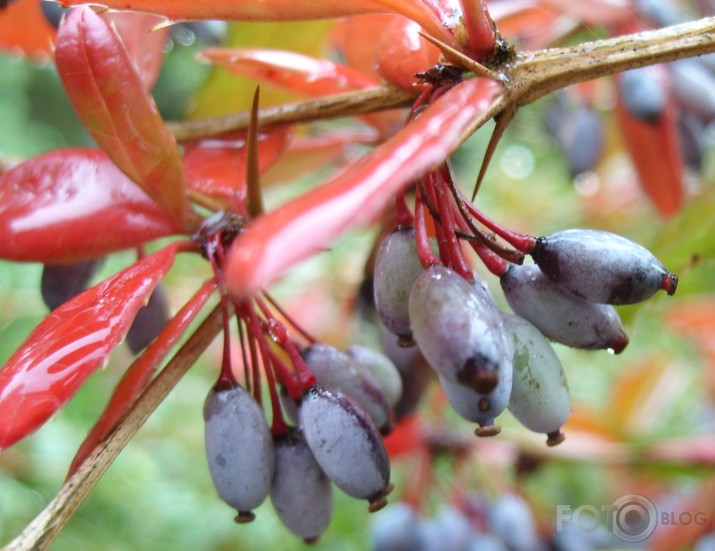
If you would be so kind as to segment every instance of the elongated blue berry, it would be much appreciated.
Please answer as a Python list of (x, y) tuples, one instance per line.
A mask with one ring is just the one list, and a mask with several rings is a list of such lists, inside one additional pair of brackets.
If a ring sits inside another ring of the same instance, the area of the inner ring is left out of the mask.
[(54, 310), (76, 295), (87, 289), (92, 278), (102, 263), (104, 259), (83, 261), (67, 264), (44, 264), (41, 281), (41, 292), (43, 300), (50, 310)]
[(539, 238), (531, 254), (537, 264), (549, 279), (559, 284), (575, 295), (597, 303), (614, 304), (632, 304), (646, 300), (661, 289), (672, 295), (677, 287), (677, 276), (667, 271), (659, 260), (649, 251), (638, 244), (619, 235), (604, 231), (589, 229), (570, 229)]
[(488, 522), (490, 530), (504, 542), (507, 548), (513, 551), (532, 551), (539, 548), (533, 513), (527, 503), (519, 495), (508, 493), (500, 496), (491, 506), (488, 513)]
[(385, 495), (389, 492), (390, 464), (382, 438), (368, 415), (352, 400), (342, 393), (331, 391), (316, 384), (304, 397), (300, 409), (300, 420), (304, 436), (316, 460), (328, 477), (342, 490), (349, 495), (361, 499), (367, 499), (370, 503), (369, 509), (375, 512), (386, 505)]
[(625, 108), (632, 117), (647, 123), (654, 124), (659, 120), (665, 108), (668, 97), (664, 83), (660, 77), (658, 71), (654, 71), (651, 67), (643, 67), (625, 71), (618, 76), (619, 91)]
[(602, 349), (610, 349), (619, 354), (629, 342), (618, 314), (613, 306), (595, 303), (573, 295), (548, 279), (536, 264), (526, 264), (524, 265), (511, 265), (501, 279), (501, 285), (507, 300), (513, 311), (533, 324), (549, 339), (574, 348), (591, 350)]
[(402, 502), (398, 502), (389, 506), (373, 516), (370, 527), (372, 546), (372, 551), (411, 551), (421, 549), (419, 528), (422, 520), (417, 511), (411, 506)]
[(347, 349), (347, 352), (354, 361), (369, 371), (373, 376), (379, 385), (385, 396), (389, 405), (392, 407), (398, 402), (402, 394), (402, 380), (399, 372), (396, 366), (388, 356), (374, 349), (365, 346), (355, 345)]
[(275, 457), (273, 440), (262, 410), (255, 400), (239, 386), (224, 390), (211, 389), (204, 405), (205, 435), (205, 446), (209, 469), (215, 486), (221, 498), (238, 511), (237, 522), (246, 522), (254, 519), (252, 510), (262, 504), (269, 494), (274, 475)]
[(281, 521), (290, 531), (309, 542), (315, 541), (331, 522), (333, 507), (332, 484), (315, 459), (301, 432), (296, 429), (275, 441), (275, 472), (270, 494), (272, 504)]
[(390, 408), (386, 396), (375, 377), (364, 367), (345, 352), (327, 344), (318, 343), (305, 348), (302, 353), (307, 365), (316, 377), (318, 383), (328, 389), (341, 392), (351, 398), (369, 415), (376, 426), (386, 433), (391, 430)]
[(392, 333), (396, 335), (406, 344), (411, 343), (412, 335), (408, 306), (410, 292), (413, 284), (424, 270), (417, 254), (414, 228), (396, 230), (385, 238), (380, 245), (375, 263), (374, 278), (374, 291), (375, 305), (382, 324)]
[(462, 417), (479, 425), (475, 432), (476, 436), (492, 436), (498, 434), (501, 430), (499, 426), (495, 425), (495, 418), (505, 410), (509, 402), (512, 385), (512, 372), (511, 363), (507, 362), (502, 366), (496, 387), (487, 393), (480, 393), (469, 387), (449, 380), (439, 375), (440, 384), (452, 408)]
[(434, 265), (425, 270), (413, 287), (409, 305), (414, 338), (429, 363), (440, 376), (454, 383), (459, 383), (482, 393), (488, 393), (496, 387), (501, 369), (509, 360), (505, 347), (499, 313), (483, 291), (479, 292), (455, 272), (443, 266)]
[(164, 285), (160, 282), (155, 288), (150, 297), (146, 305), (139, 310), (127, 334), (126, 341), (131, 351), (136, 355), (153, 341), (166, 325), (169, 319), (169, 308), (168, 297)]
[(536, 327), (521, 317), (509, 314), (503, 314), (506, 330), (513, 340), (514, 347), (512, 388), (508, 409), (524, 426), (533, 431), (548, 434), (547, 444), (553, 446), (563, 441), (563, 434), (559, 431), (571, 413), (571, 405), (567, 381), (560, 361), (548, 341)]

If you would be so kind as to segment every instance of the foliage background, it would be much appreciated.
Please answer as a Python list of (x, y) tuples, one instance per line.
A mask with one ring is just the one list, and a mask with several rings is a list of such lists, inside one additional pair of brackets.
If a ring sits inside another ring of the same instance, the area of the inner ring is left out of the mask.
[[(500, 146), (477, 203), (485, 212), (513, 229), (540, 235), (566, 227), (597, 227), (619, 232), (651, 248), (671, 270), (680, 271), (681, 281), (676, 297), (658, 296), (641, 307), (621, 308), (632, 342), (622, 356), (579, 352), (558, 347), (579, 410), (588, 408), (610, 433), (634, 449), (660, 439), (714, 434), (712, 366), (695, 342), (668, 326), (667, 313), (676, 304), (714, 299), (715, 264), (713, 162), (708, 155), (701, 179), (692, 178), (696, 199), (674, 221), (662, 221), (639, 191), (609, 112), (613, 100), (608, 82), (604, 81), (597, 97), (607, 130), (606, 151), (596, 173), (571, 181), (562, 154), (546, 136), (542, 119), (549, 100), (523, 110)], [(53, 547), (57, 551), (81, 549), (131, 550), (140, 549), (299, 549), (305, 546), (279, 525), (268, 503), (257, 511), (258, 521), (240, 528), (232, 522), (232, 512), (216, 497), (204, 462), (201, 405), (217, 371), (219, 352), (215, 347), (193, 368), (110, 469)], [(121, 346), (106, 369), (93, 376), (70, 405), (36, 434), (0, 456), (0, 542), (8, 542), (50, 500), (62, 482), (74, 452), (105, 403), (130, 356)], [(694, 492), (715, 475), (711, 467), (634, 462), (572, 461), (547, 460), (522, 482), (536, 512), (550, 524), (557, 504), (606, 504), (627, 491), (675, 501)], [(73, 113), (53, 68), (4, 54), (0, 58), (0, 155), (23, 158), (66, 145), (88, 145), (90, 140)], [(330, 251), (303, 264), (276, 288), (275, 295), (315, 332), (340, 345), (355, 340), (374, 343), (374, 334), (351, 314), (350, 306), (374, 233), (349, 234)], [(164, 117), (175, 120), (188, 110), (203, 115), (243, 108), (238, 79), (194, 62), (199, 44), (175, 42), (154, 93)], [(0, 263), (0, 362), (5, 361), (47, 311), (39, 296), (40, 265)], [(317, 548), (336, 550), (357, 550), (370, 548), (366, 507), (336, 492), (335, 518)], [(168, 278), (174, 312), (208, 272), (181, 258)], [(486, 127), (454, 156), (458, 174), (466, 189), (473, 180), (490, 131)], [(498, 466), (487, 462), (488, 471), (475, 481), (475, 489), (489, 491), (487, 477), (513, 482), (513, 464)], [(532, 446), (536, 441), (507, 418), (500, 442)], [(97, 276), (98, 281), (132, 261), (130, 254), (112, 256)], [(629, 402), (630, 391), (648, 387), (649, 407)], [(395, 464), (398, 498), (405, 462)], [(274, 203), (296, 190), (277, 190), (269, 199)], [(249, 40), (234, 26), (228, 40)], [(455, 430), (469, 434), (468, 423), (454, 422)], [(568, 429), (564, 451), (573, 446)], [(270, 36), (265, 27), (251, 36)], [(445, 496), (434, 493), (432, 506)], [(448, 468), (437, 475), (449, 480)], [(715, 520), (715, 502), (708, 514)], [(305, 30), (286, 39), (305, 36)]]

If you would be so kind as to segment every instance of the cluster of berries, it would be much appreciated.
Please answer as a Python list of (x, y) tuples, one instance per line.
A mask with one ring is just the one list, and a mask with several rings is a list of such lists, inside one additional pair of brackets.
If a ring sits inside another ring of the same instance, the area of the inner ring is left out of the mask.
[[(585, 350), (606, 349), (619, 354), (629, 342), (614, 305), (630, 304), (646, 300), (659, 290), (674, 294), (678, 277), (666, 270), (650, 251), (614, 233), (588, 229), (565, 230), (540, 238), (515, 234), (497, 226), (475, 210), (475, 217), (486, 223), (517, 249), (517, 262), (506, 261), (515, 254), (496, 253), (477, 242), (475, 249), (487, 266), (499, 278), (506, 300), (515, 314), (500, 312), (482, 279), (463, 259), (461, 247), (446, 247), (442, 243), (460, 235), (432, 215), (440, 253), (437, 258), (424, 229), (424, 216), (416, 215), (416, 225), (402, 224), (384, 238), (377, 251), (373, 282), (376, 311), (383, 326), (397, 337), (398, 344), (407, 347), (416, 345), (436, 373), (448, 401), (460, 416), (479, 425), (475, 434), (488, 437), (500, 432), (493, 420), (507, 408), (528, 429), (546, 434), (549, 446), (558, 444), (565, 438), (560, 430), (571, 412), (567, 383), (560, 361), (552, 349), (550, 341)], [(535, 263), (523, 264), (523, 253), (531, 256)]]

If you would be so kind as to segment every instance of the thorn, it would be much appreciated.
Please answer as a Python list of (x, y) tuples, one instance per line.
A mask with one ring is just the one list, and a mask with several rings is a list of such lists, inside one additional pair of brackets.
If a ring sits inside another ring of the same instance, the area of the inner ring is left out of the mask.
[(258, 86), (255, 91), (251, 109), (249, 125), (247, 131), (246, 164), (246, 173), (248, 210), (251, 217), (255, 217), (262, 214), (264, 211), (260, 178), (258, 155), (258, 109), (259, 103), (260, 87)]
[(514, 119), (516, 112), (516, 107), (511, 108), (503, 111), (494, 117), (496, 124), (487, 147), (473, 191), (471, 202), (474, 202), (477, 194), (485, 175), (487, 169), (492, 159), (497, 146), (501, 139), (508, 124)]
[(449, 45), (435, 38), (421, 32), (419, 34), (425, 39), (440, 49), (447, 60), (451, 63), (466, 69), (480, 76), (503, 83), (504, 79), (499, 74), (478, 62), (470, 58), (461, 52)]

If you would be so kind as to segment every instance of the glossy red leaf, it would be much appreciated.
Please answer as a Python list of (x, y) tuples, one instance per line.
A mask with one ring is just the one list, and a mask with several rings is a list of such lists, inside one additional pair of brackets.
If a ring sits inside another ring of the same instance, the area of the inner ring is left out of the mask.
[[(446, 29), (433, 9), (421, 0), (269, 0), (247, 1), (224, 0), (209, 2), (197, 2), (193, 0), (103, 0), (102, 4), (111, 8), (136, 10), (161, 14), (176, 20), (187, 19), (191, 20), (212, 19), (250, 21), (286, 21), (336, 18), (367, 13), (398, 13), (416, 21), (429, 33), (446, 42), (453, 44), (454, 40), (452, 36)], [(66, 0), (65, 5), (75, 5), (82, 4), (84, 0)]]
[(158, 78), (164, 55), (164, 49), (169, 32), (169, 27), (165, 25), (167, 19), (159, 15), (139, 12), (117, 11), (108, 11), (101, 14), (101, 17), (115, 26), (130, 57), (134, 61), (146, 90), (151, 90)]
[(59, 263), (96, 258), (115, 251), (137, 246), (152, 239), (180, 232), (180, 228), (168, 213), (151, 200), (137, 185), (126, 177), (101, 151), (85, 149), (65, 149), (51, 152), (24, 162), (0, 175), (0, 257), (11, 260)]
[(68, 478), (78, 469), (92, 451), (109, 433), (146, 386), (159, 365), (183, 335), (213, 292), (216, 285), (211, 281), (206, 283), (168, 323), (154, 341), (149, 345), (145, 351), (128, 369), (118, 384), (105, 409), (80, 446), (69, 468)]
[(88, 377), (105, 364), (112, 351), (124, 338), (138, 310), (145, 304), (156, 285), (172, 266), (178, 246), (172, 245), (144, 258), (95, 287), (77, 296), (55, 310), (38, 325), (0, 371), (0, 450), (9, 447), (38, 428), (71, 399)]
[[(659, 118), (654, 124), (636, 118), (629, 113), (624, 104), (623, 97), (617, 96), (616, 115), (624, 141), (636, 169), (641, 186), (659, 212), (664, 216), (671, 216), (677, 213), (683, 205), (685, 198), (685, 186), (683, 172), (683, 160), (679, 144), (676, 107), (671, 93)], [(663, 71), (662, 67), (653, 67), (653, 70)]]
[(142, 80), (116, 31), (104, 20), (87, 7), (79, 7), (72, 11), (60, 28), (57, 38), (56, 63), (67, 93), (80, 118), (98, 143), (121, 170), (144, 189), (151, 198), (164, 208), (187, 229), (192, 230), (196, 222), (189, 202), (185, 194), (185, 184), (181, 160), (176, 142), (165, 126), (151, 97), (146, 93)]
[(336, 23), (333, 33), (332, 39), (334, 46), (344, 57), (348, 65), (377, 80), (382, 78), (378, 72), (376, 63), (377, 47), (386, 28), (393, 21), (401, 18), (393, 14), (371, 14), (352, 17)]
[(294, 182), (299, 178), (315, 173), (323, 169), (332, 163), (338, 163), (347, 164), (348, 158), (344, 152), (356, 144), (373, 145), (379, 142), (379, 134), (374, 130), (366, 127), (361, 129), (335, 131), (318, 135), (299, 135), (292, 138), (289, 146), (274, 165), (267, 172), (262, 175), (261, 183), (264, 187), (277, 184)]
[(234, 73), (310, 96), (318, 96), (339, 93), (377, 85), (379, 82), (350, 67), (338, 64), (331, 61), (283, 50), (223, 48), (210, 48), (201, 53), (201, 57), (211, 62), (225, 67)]
[(414, 121), (382, 145), (327, 182), (257, 219), (237, 238), (229, 252), (225, 272), (228, 289), (235, 299), (240, 299), (265, 287), (294, 264), (323, 249), (345, 231), (372, 222), (380, 215), (397, 193), (453, 152), (463, 135), (481, 115), (500, 99), (501, 87), (493, 81), (482, 79), (471, 79), (456, 86), (431, 105)]
[(56, 32), (53, 26), (49, 24), (42, 12), (40, 3), (36, 0), (18, 0), (9, 4), (5, 8), (0, 10), (0, 49), (16, 53), (20, 53), (41, 60), (46, 60), (52, 56), (52, 45)]
[[(241, 133), (234, 136), (217, 139), (208, 139), (186, 144), (183, 162), (189, 188), (225, 201), (235, 214), (247, 215), (246, 204), (247, 189), (246, 184), (246, 133)], [(259, 172), (263, 173), (278, 159), (285, 150), (290, 139), (290, 133), (284, 129), (259, 132), (258, 137)]]

